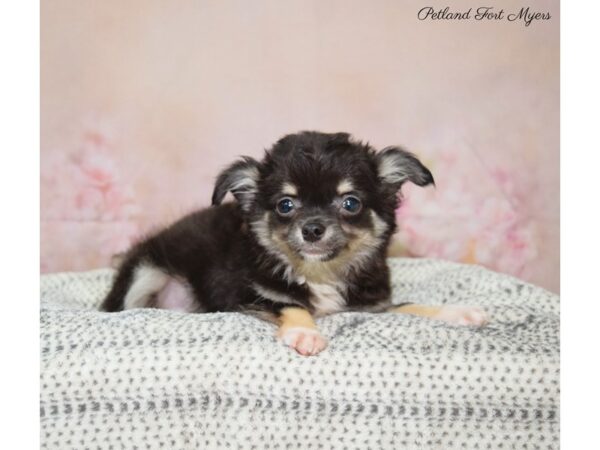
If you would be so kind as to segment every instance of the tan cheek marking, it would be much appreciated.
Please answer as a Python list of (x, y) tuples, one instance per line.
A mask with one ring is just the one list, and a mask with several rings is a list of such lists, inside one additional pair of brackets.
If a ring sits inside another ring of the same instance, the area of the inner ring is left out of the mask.
[(316, 325), (310, 313), (304, 309), (296, 307), (286, 307), (281, 310), (279, 319), (280, 323), (280, 327), (278, 333), (280, 336), (287, 330), (294, 327), (301, 327), (316, 330)]
[(388, 229), (388, 224), (372, 210), (371, 211), (371, 218), (373, 223), (375, 234), (378, 237), (382, 236)]
[(368, 230), (364, 231), (364, 230), (353, 229), (351, 239), (348, 245), (349, 253), (349, 257), (364, 247), (373, 246), (378, 243), (377, 238)]
[(272, 241), (281, 252), (286, 256), (287, 256), (290, 261), (294, 262), (299, 259), (296, 254), (291, 250), (287, 244), (283, 233), (274, 232), (272, 236)]

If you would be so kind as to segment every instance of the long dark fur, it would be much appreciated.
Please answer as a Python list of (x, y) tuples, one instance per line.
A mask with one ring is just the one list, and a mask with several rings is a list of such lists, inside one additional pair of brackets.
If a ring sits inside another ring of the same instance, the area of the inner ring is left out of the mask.
[[(293, 304), (317, 315), (325, 312), (317, 304), (318, 290), (330, 282), (345, 302), (335, 310), (378, 310), (389, 306), (390, 285), (385, 256), (390, 239), (396, 228), (395, 214), (401, 185), (408, 180), (422, 186), (433, 183), (433, 176), (413, 155), (393, 146), (377, 153), (368, 145), (353, 140), (346, 133), (328, 134), (313, 131), (285, 136), (274, 145), (260, 162), (247, 157), (233, 164), (219, 175), (212, 198), (213, 206), (189, 215), (132, 247), (124, 257), (112, 287), (101, 307), (106, 311), (124, 310), (124, 301), (140, 267), (152, 267), (183, 283), (194, 298), (190, 311), (204, 312), (225, 311), (257, 312), (274, 319), (282, 308)], [(313, 260), (300, 254), (306, 243), (297, 241), (298, 229), (306, 226), (306, 221), (321, 222), (337, 231), (321, 256)], [(344, 179), (350, 182), (353, 194), (363, 203), (361, 213), (345, 217), (339, 205), (342, 199), (337, 190)], [(299, 205), (292, 217), (284, 217), (276, 211), (285, 184), (292, 184), (299, 191), (294, 199)], [(142, 306), (157, 306), (154, 292)], [(235, 196), (235, 202), (221, 204), (229, 191)]]

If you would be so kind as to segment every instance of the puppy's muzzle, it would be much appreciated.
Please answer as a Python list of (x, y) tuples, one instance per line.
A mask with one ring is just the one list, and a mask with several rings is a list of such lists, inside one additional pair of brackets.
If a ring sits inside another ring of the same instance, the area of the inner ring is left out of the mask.
[(315, 242), (320, 241), (324, 234), (325, 234), (326, 228), (322, 223), (316, 222), (312, 222), (305, 224), (302, 228), (302, 234), (304, 241), (309, 242)]

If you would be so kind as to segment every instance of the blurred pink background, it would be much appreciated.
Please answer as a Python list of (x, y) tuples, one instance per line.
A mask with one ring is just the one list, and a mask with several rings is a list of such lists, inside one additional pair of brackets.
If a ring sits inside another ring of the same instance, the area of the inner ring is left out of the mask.
[[(522, 22), (418, 21), (415, 15), (423, 6), (445, 7), (444, 2), (402, 1), (180, 1), (56, 0), (42, 3), (41, 250), (42, 272), (89, 269), (109, 265), (111, 255), (126, 248), (131, 240), (190, 211), (209, 204), (213, 182), (219, 170), (239, 155), (261, 156), (263, 150), (284, 134), (300, 130), (347, 131), (377, 147), (400, 144), (419, 155), (435, 175), (437, 190), (405, 186), (405, 202), (398, 212), (402, 228), (390, 252), (395, 255), (431, 256), (478, 264), (518, 276), (558, 293), (559, 284), (559, 1), (502, 1), (503, 9), (516, 12), (523, 6), (552, 14), (552, 19), (525, 26)], [(475, 2), (451, 1), (453, 11), (486, 5)]]

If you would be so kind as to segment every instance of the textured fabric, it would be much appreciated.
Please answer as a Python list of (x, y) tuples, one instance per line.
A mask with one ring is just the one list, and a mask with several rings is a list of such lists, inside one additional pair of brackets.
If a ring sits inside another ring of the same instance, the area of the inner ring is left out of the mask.
[(394, 302), (481, 305), (491, 316), (491, 323), (484, 328), (456, 327), (432, 320), (396, 314), (342, 313), (317, 320), (319, 326), (330, 346), (316, 357), (301, 357), (274, 338), (275, 326), (238, 313), (189, 314), (147, 309), (105, 314), (95, 310), (109, 286), (113, 270), (47, 275), (42, 277), (41, 346), (41, 447), (54, 449), (115, 448), (143, 448), (363, 449), (434, 448), (438, 449), (559, 448), (559, 297), (511, 277), (474, 266), (432, 260), (390, 259), (394, 289)]

